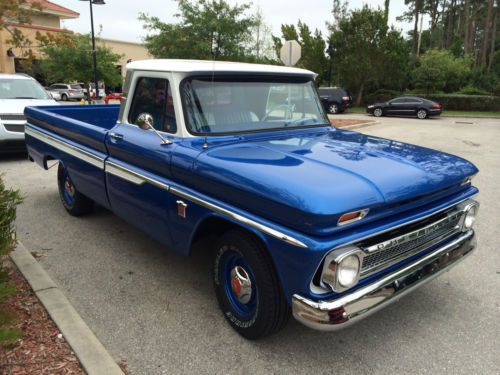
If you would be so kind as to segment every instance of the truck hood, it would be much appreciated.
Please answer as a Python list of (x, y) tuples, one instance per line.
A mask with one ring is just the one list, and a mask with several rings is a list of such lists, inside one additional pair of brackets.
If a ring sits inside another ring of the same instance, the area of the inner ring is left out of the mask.
[(269, 219), (300, 230), (319, 234), (333, 230), (340, 214), (359, 209), (381, 207), (428, 197), (435, 193), (460, 185), (469, 176), (477, 172), (476, 167), (464, 159), (445, 153), (401, 142), (335, 129), (326, 131), (322, 129), (313, 132), (291, 133), (278, 137), (259, 137), (248, 138), (242, 142), (209, 147), (207, 151), (200, 154), (194, 166), (195, 172), (204, 191), (208, 194)]
[(25, 107), (31, 106), (54, 105), (59, 105), (56, 101), (52, 99), (0, 99), (0, 119), (2, 114), (23, 114)]

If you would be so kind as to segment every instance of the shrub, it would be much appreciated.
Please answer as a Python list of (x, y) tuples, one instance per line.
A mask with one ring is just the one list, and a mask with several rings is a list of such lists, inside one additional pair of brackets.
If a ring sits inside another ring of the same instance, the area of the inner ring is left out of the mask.
[[(21, 203), (22, 199), (19, 192), (8, 189), (6, 189), (0, 174), (0, 304), (11, 294), (15, 291), (14, 286), (7, 279), (7, 274), (3, 269), (3, 257), (9, 254), (14, 248), (16, 244), (14, 221), (16, 217), (16, 206)], [(14, 318), (4, 311), (0, 310), (0, 342), (6, 343), (7, 345), (12, 343), (21, 336), (22, 332), (18, 329), (9, 327)]]
[(372, 104), (378, 102), (384, 102), (401, 95), (400, 91), (384, 89), (380, 89), (366, 96), (365, 100), (366, 104)]
[(469, 85), (466, 86), (459, 90), (458, 94), (467, 95), (477, 95), (490, 96), (490, 92), (487, 91), (483, 89)]
[(456, 91), (466, 83), (471, 70), (472, 60), (471, 56), (456, 57), (449, 51), (429, 50), (419, 58), (417, 67), (411, 72), (413, 86), (424, 92), (430, 93), (439, 90), (450, 92)]
[(414, 95), (438, 102), (443, 106), (444, 111), (449, 110), (476, 111), (500, 111), (500, 96), (471, 95), (453, 94), (424, 94), (412, 94)]
[(496, 84), (496, 85), (493, 90), (493, 94), (497, 96), (500, 96), (500, 83)]

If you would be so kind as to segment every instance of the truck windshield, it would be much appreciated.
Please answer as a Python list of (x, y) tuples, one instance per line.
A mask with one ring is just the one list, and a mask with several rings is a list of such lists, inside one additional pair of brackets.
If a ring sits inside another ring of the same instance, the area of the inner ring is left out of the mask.
[(35, 81), (31, 79), (0, 79), (0, 99), (49, 99), (48, 95), (41, 85)]
[(196, 134), (217, 134), (273, 130), (296, 127), (323, 126), (329, 123), (317, 95), (313, 82), (308, 79), (272, 78), (251, 79), (211, 77), (201, 78), (196, 77), (185, 80), (181, 88), (185, 108), (186, 120), (189, 132)]

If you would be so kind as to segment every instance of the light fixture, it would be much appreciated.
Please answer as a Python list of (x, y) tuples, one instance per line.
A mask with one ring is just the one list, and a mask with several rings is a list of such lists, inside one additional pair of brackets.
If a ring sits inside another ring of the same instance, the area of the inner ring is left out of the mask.
[(333, 291), (340, 292), (356, 285), (359, 279), (360, 272), (364, 255), (364, 252), (356, 246), (350, 246), (346, 248), (333, 251), (325, 257), (321, 281), (323, 287), (329, 286)]

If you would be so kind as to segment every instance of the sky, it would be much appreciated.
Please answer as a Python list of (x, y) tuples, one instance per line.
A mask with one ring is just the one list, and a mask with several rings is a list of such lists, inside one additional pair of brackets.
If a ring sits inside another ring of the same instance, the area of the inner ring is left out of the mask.
[[(106, 5), (93, 5), (95, 31), (102, 25), (101, 37), (134, 42), (141, 42), (146, 33), (137, 17), (140, 12), (156, 16), (166, 22), (175, 22), (176, 18), (172, 16), (177, 12), (177, 3), (172, 0), (105, 0)], [(281, 24), (296, 24), (299, 19), (307, 24), (313, 30), (317, 28), (326, 36), (326, 21), (332, 21), (331, 9), (332, 5), (332, 0), (253, 0), (252, 3), (255, 10), (258, 6), (262, 11), (265, 21), (275, 35), (280, 35)], [(81, 33), (90, 33), (90, 14), (88, 1), (66, 0), (51, 0), (54, 2), (80, 13), (80, 18), (72, 20), (65, 20), (62, 25), (71, 30)], [(411, 23), (399, 23), (394, 19), (405, 11), (404, 0), (392, 0), (390, 4), (389, 23), (405, 31), (411, 28)], [(383, 7), (384, 0), (375, 0), (367, 2), (360, 0), (350, 0), (349, 4), (351, 9), (360, 8), (364, 3), (368, 3), (372, 6), (378, 6)], [(243, 1), (227, 0), (231, 4), (241, 4)]]

